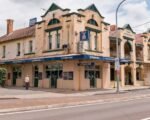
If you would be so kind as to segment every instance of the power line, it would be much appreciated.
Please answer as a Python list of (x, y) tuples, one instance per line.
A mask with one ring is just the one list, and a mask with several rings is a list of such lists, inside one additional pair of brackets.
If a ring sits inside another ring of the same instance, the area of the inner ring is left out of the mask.
[(149, 21), (147, 22), (146, 22), (142, 24), (137, 25), (131, 28), (135, 28), (140, 27), (147, 24), (150, 24), (150, 21)]

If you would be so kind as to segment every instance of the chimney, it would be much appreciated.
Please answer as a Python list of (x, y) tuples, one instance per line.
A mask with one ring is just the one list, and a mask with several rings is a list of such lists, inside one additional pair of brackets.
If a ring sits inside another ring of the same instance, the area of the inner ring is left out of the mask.
[(7, 19), (7, 34), (8, 34), (12, 32), (13, 32), (13, 20), (11, 19)]

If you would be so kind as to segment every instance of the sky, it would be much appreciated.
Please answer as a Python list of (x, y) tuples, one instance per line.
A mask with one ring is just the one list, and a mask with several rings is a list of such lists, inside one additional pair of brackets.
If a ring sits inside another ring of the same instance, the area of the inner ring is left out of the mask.
[[(72, 10), (70, 11), (75, 11), (80, 8), (84, 9), (85, 8), (90, 5), (94, 3), (98, 9), (101, 14), (101, 15), (105, 17), (104, 21), (109, 23), (111, 24), (115, 24), (115, 13), (117, 6), (122, 0), (0, 0), (0, 35), (5, 34), (6, 32), (6, 19), (13, 19), (14, 21), (14, 29), (18, 29), (20, 28), (27, 27), (29, 23), (29, 19), (32, 18), (37, 17), (39, 22), (41, 20), (40, 16), (44, 14), (45, 12), (43, 9), (47, 10), (50, 6), (52, 3), (56, 3), (58, 5), (63, 8), (68, 8)], [(150, 0), (126, 0), (122, 5), (120, 8), (118, 15), (118, 20), (120, 28), (121, 27), (126, 24), (130, 24), (131, 26), (135, 32), (140, 33), (147, 31), (150, 27)], [(149, 23), (143, 25), (143, 23)], [(140, 26), (138, 25), (142, 25), (142, 26)]]

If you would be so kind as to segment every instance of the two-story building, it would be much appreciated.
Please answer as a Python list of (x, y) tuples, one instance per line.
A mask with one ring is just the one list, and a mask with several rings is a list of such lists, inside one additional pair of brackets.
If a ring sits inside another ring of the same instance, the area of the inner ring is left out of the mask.
[[(149, 80), (149, 72), (146, 68), (146, 65), (150, 65), (148, 63), (150, 62), (148, 59), (148, 57), (150, 54), (148, 50), (148, 42), (144, 42), (147, 41), (148, 41), (148, 35), (142, 34), (135, 34), (135, 32), (134, 32), (129, 24), (128, 24), (121, 28), (118, 28), (118, 30), (116, 33), (116, 26), (114, 25), (111, 26), (110, 31), (110, 56), (112, 57), (116, 57), (116, 35), (118, 38), (119, 42), (118, 47), (119, 45), (119, 54), (121, 66), (120, 69), (120, 86), (124, 87), (127, 86), (145, 86), (150, 85)], [(110, 72), (111, 80), (111, 86), (113, 87), (117, 86), (115, 84), (115, 67), (113, 63), (111, 66)], [(148, 68), (149, 70), (149, 67)]]
[[(89, 6), (85, 9), (79, 9), (78, 12), (70, 12), (70, 9), (64, 9), (53, 3), (50, 7), (42, 17), (42, 21), (38, 22), (34, 25), (29, 27), (17, 30), (13, 30), (13, 21), (8, 19), (7, 24), (7, 34), (1, 37), (0, 38), (0, 57), (1, 55), (0, 62), (1, 66), (6, 68), (8, 73), (7, 78), (7, 84), (10, 86), (24, 86), (24, 79), (27, 74), (30, 78), (30, 85), (34, 87), (51, 88), (60, 88), (78, 90), (83, 90), (93, 88), (110, 88), (110, 63), (114, 61), (114, 59), (110, 57), (109, 46), (109, 31), (110, 27), (108, 23), (104, 22), (104, 18), (97, 9), (95, 5), (93, 4)], [(82, 41), (81, 37), (86, 38), (86, 33), (88, 38)]]
[(133, 86), (141, 86), (150, 85), (150, 33), (149, 31), (143, 34), (136, 34), (128, 24), (121, 28), (116, 29), (116, 25), (111, 25), (105, 22), (103, 17), (98, 10), (94, 4), (91, 5), (84, 9), (78, 9), (78, 12), (70, 12), (70, 9), (64, 9), (53, 3), (43, 16), (41, 16), (42, 20), (25, 28), (17, 30), (13, 30), (13, 20), (7, 20), (7, 31), (6, 35), (0, 37), (0, 66), (7, 68), (7, 79), (6, 84), (9, 86), (24, 86), (24, 80), (25, 76), (29, 75), (30, 79), (30, 84), (32, 87), (49, 88), (69, 89), (78, 90), (83, 90), (97, 88), (112, 88), (116, 87), (115, 72), (116, 45), (116, 36), (118, 37), (119, 43), (119, 54), (121, 66), (120, 69), (120, 87)]

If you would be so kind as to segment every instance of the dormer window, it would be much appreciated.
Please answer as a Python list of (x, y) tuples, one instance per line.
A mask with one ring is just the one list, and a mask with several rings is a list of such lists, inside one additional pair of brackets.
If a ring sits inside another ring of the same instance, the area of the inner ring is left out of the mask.
[(57, 19), (55, 18), (51, 20), (50, 21), (48, 24), (48, 25), (52, 25), (60, 23), (61, 22)]
[(97, 22), (93, 19), (90, 19), (90, 21), (89, 19), (87, 23), (95, 26), (98, 26)]

